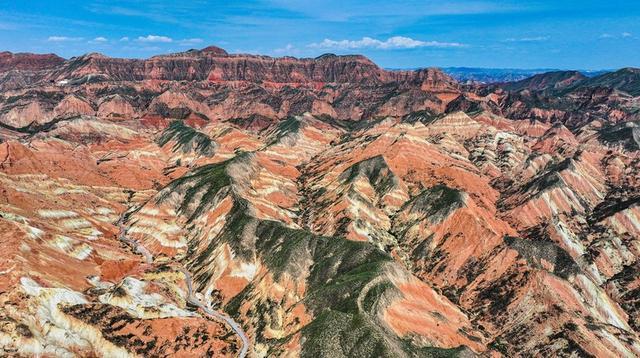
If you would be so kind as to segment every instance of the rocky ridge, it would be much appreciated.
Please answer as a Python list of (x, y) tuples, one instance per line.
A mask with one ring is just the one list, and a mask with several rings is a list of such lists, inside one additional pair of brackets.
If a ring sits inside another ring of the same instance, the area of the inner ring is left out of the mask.
[[(640, 136), (634, 110), (638, 99), (628, 89), (634, 78), (612, 81), (554, 74), (507, 86), (461, 86), (437, 70), (385, 71), (363, 57), (326, 55), (312, 60), (231, 54), (214, 47), (140, 60), (122, 60), (91, 54), (40, 67), (13, 68), (0, 74), (0, 229), (6, 260), (0, 262), (0, 353), (21, 356), (239, 355), (245, 344), (232, 325), (205, 312), (222, 312), (240, 325), (249, 340), (248, 356), (508, 356), (521, 355), (636, 356), (640, 354), (639, 313), (637, 301), (640, 224)], [(598, 87), (579, 85), (594, 80)]]

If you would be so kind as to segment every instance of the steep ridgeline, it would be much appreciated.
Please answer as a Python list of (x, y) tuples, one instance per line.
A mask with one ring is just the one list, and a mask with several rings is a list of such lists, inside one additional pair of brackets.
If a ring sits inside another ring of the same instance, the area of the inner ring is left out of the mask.
[[(450, 97), (458, 93), (457, 83), (438, 69), (426, 69), (414, 71), (389, 71), (382, 69), (363, 56), (339, 56), (327, 54), (314, 59), (278, 58), (250, 55), (230, 55), (220, 48), (210, 47), (205, 49), (152, 57), (144, 60), (111, 58), (94, 53), (59, 61), (38, 55), (8, 54), (0, 59), (0, 90), (7, 92), (0, 99), (0, 123), (18, 128), (26, 126), (34, 121), (40, 124), (62, 117), (80, 114), (117, 117), (122, 119), (143, 118), (245, 119), (257, 115), (272, 119), (277, 119), (306, 112), (329, 115), (345, 120), (355, 120), (389, 115), (398, 112), (407, 113), (427, 107), (442, 111)], [(33, 69), (38, 63), (43, 63), (37, 70)]]
[(624, 121), (640, 119), (637, 104), (637, 98), (640, 94), (640, 69), (625, 68), (614, 72), (608, 72), (589, 78), (576, 71), (558, 71), (543, 73), (515, 82), (468, 87), (467, 90), (475, 94), (463, 94), (451, 103), (449, 111), (454, 110), (480, 109), (489, 110), (496, 114), (514, 119), (532, 119), (549, 123), (559, 122), (572, 129), (577, 129), (595, 120), (614, 123)]

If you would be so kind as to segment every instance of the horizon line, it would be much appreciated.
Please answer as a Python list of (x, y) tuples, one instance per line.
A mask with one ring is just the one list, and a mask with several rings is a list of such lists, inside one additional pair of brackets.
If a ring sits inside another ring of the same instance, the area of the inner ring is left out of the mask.
[(80, 57), (95, 54), (115, 59), (146, 60), (159, 56), (170, 55), (199, 51), (214, 47), (222, 50), (226, 52), (228, 56), (250, 56), (265, 57), (277, 59), (282, 58), (290, 58), (302, 60), (314, 60), (325, 56), (348, 57), (362, 57), (370, 61), (382, 69), (390, 71), (400, 71), (417, 70), (429, 68), (448, 69), (489, 70), (516, 71), (542, 71), (546, 72), (559, 71), (598, 72), (612, 72), (627, 68), (640, 68), (633, 66), (625, 66), (613, 68), (584, 68), (550, 67), (490, 67), (457, 65), (410, 67), (385, 67), (381, 66), (369, 57), (361, 53), (356, 53), (338, 54), (330, 52), (324, 53), (314, 57), (300, 57), (292, 55), (273, 56), (268, 54), (263, 54), (247, 52), (230, 52), (219, 46), (211, 45), (199, 49), (193, 48), (182, 51), (172, 52), (162, 52), (143, 57), (112, 56), (101, 52), (91, 51), (69, 57), (65, 57), (60, 55), (55, 52), (23, 52), (25, 51), (14, 52), (10, 50), (2, 50), (0, 53), (8, 53), (14, 55), (53, 55), (65, 60), (69, 60)]

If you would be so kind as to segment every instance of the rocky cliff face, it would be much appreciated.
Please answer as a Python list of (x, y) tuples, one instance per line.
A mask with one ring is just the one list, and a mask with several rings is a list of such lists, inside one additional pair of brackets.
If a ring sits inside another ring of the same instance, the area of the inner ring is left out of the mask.
[(210, 47), (201, 50), (191, 50), (187, 52), (156, 56), (146, 60), (111, 58), (98, 53), (93, 53), (65, 60), (54, 55), (16, 54), (5, 52), (0, 54), (1, 65), (0, 72), (12, 70), (37, 71), (50, 70), (42, 75), (42, 80), (82, 80), (84, 76), (93, 75), (93, 82), (112, 81), (142, 81), (147, 80), (170, 81), (194, 81), (271, 83), (275, 85), (292, 85), (345, 84), (349, 83), (375, 85), (392, 82), (405, 82), (419, 85), (423, 83), (427, 86), (440, 86), (445, 89), (455, 85), (452, 79), (440, 71), (434, 69), (414, 71), (388, 71), (382, 69), (365, 57), (359, 55), (339, 56), (328, 54), (315, 58), (298, 59), (293, 57), (275, 58), (253, 55), (230, 55), (220, 48)]
[(0, 52), (0, 72), (17, 71), (39, 71), (52, 69), (64, 63), (64, 59), (54, 54), (38, 54), (22, 53)]
[(14, 67), (1, 75), (0, 112), (0, 229), (5, 259), (0, 261), (0, 352), (5, 355), (86, 356), (239, 356), (247, 352), (251, 356), (367, 357), (466, 356), (640, 356), (638, 281), (640, 222), (640, 125), (630, 109), (637, 97), (611, 86), (577, 88), (570, 76), (554, 75), (506, 88), (460, 86), (437, 70), (384, 71), (362, 56), (322, 56), (313, 60), (228, 54), (217, 47), (141, 60), (122, 60), (91, 54), (35, 69)]
[(89, 54), (68, 60), (44, 71), (15, 71), (0, 73), (0, 87), (6, 95), (0, 99), (0, 122), (19, 128), (34, 122), (48, 121), (54, 117), (77, 114), (77, 108), (70, 108), (62, 101), (70, 95), (83, 101), (90, 110), (81, 113), (103, 116), (119, 116), (126, 119), (148, 117), (177, 118), (198, 117), (214, 120), (244, 119), (254, 116), (276, 119), (308, 112), (319, 115), (327, 115), (344, 120), (358, 120), (398, 114), (402, 115), (427, 107), (440, 112), (458, 91), (456, 82), (435, 68), (416, 71), (385, 71), (363, 56), (344, 56), (326, 55), (313, 59), (277, 58), (247, 55), (230, 55), (220, 49), (208, 48), (203, 50), (154, 57), (146, 60), (133, 60), (109, 58), (99, 54)]

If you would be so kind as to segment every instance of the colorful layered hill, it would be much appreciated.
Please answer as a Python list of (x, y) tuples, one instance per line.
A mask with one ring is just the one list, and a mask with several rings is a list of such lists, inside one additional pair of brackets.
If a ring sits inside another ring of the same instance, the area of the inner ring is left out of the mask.
[(0, 353), (9, 356), (286, 356), (325, 357), (555, 356), (640, 356), (640, 250), (640, 133), (635, 94), (627, 90), (634, 76), (610, 80), (583, 79), (574, 73), (550, 74), (518, 83), (496, 86), (460, 85), (438, 70), (387, 71), (362, 56), (325, 55), (311, 60), (230, 54), (216, 47), (139, 60), (116, 59), (97, 54), (53, 61), (22, 55), (0, 73), (0, 236), (5, 256), (0, 262)]
[(516, 82), (469, 87), (465, 89), (475, 95), (466, 94), (460, 97), (456, 103), (463, 103), (465, 107), (480, 107), (513, 119), (533, 119), (545, 122), (560, 122), (572, 129), (577, 129), (594, 120), (598, 120), (609, 123), (640, 119), (636, 99), (639, 94), (639, 69), (626, 68), (612, 72), (608, 72), (589, 78), (576, 71), (557, 71), (544, 73)]

